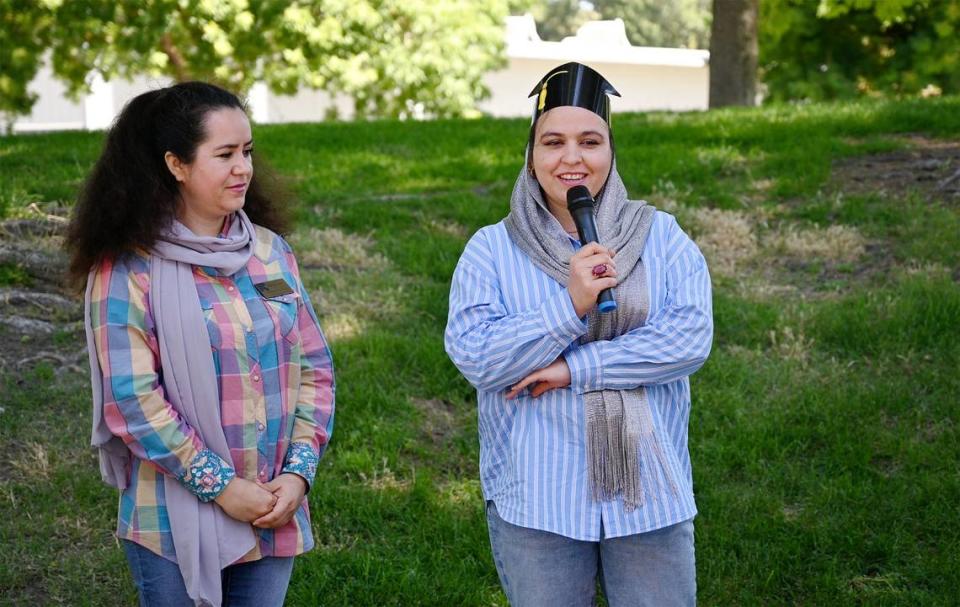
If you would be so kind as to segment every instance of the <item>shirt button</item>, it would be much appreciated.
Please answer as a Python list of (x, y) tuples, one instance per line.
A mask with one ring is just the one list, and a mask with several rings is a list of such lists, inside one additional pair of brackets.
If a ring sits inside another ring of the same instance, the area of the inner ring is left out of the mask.
[(235, 287), (231, 285), (227, 287), (227, 291), (231, 292), (235, 291)]
[(257, 422), (256, 428), (257, 426), (258, 431), (263, 431), (265, 427), (263, 423), (261, 422)]
[(259, 475), (258, 475), (261, 480), (266, 480), (267, 475), (266, 473), (266, 469), (264, 469), (260, 471)]
[(260, 376), (255, 374), (252, 378), (254, 382), (259, 382), (261, 378), (260, 377)]
[(252, 325), (247, 327), (246, 328), (246, 332), (250, 333), (253, 332), (253, 328)]

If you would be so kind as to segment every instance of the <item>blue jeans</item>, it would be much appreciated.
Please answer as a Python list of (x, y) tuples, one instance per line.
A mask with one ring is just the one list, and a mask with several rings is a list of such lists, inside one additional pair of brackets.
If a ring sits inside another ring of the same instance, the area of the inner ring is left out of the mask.
[(642, 606), (659, 607), (696, 605), (696, 582), (693, 521), (688, 521), (650, 532), (615, 538), (601, 538), (600, 542), (581, 541), (548, 532), (513, 525), (500, 518), (493, 502), (487, 501), (488, 527), (494, 559), (503, 589), (512, 607), (588, 607), (593, 606), (598, 572), (603, 592), (610, 607)]
[[(230, 566), (221, 571), (223, 607), (282, 606), (292, 571), (294, 557), (266, 557), (259, 560)], [(194, 607), (194, 602), (189, 598), (178, 565), (131, 541), (121, 540), (138, 592), (140, 607)]]

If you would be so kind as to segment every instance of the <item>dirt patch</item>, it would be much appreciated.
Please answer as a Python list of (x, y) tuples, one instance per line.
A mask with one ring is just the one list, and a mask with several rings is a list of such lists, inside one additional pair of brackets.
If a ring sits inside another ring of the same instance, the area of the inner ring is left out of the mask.
[(691, 235), (707, 259), (712, 276), (733, 279), (740, 294), (749, 298), (777, 298), (798, 293), (804, 296), (817, 297), (836, 293), (838, 289), (853, 282), (866, 282), (887, 271), (892, 261), (883, 243), (868, 241), (852, 226), (830, 226), (825, 228), (776, 218), (771, 211), (761, 208), (739, 211), (716, 209), (695, 209), (675, 204), (674, 212), (679, 213), (687, 224)]
[(875, 193), (887, 196), (900, 196), (916, 192), (928, 199), (955, 203), (960, 201), (960, 142), (933, 139), (920, 135), (909, 135), (900, 139), (907, 145), (907, 149), (844, 159), (834, 163), (832, 174), (833, 187), (847, 194), (862, 194)]
[(66, 291), (62, 282), (67, 259), (62, 250), (62, 231), (66, 222), (65, 215), (55, 215), (37, 210), (31, 217), (0, 222), (0, 267), (3, 279), (0, 283), (0, 373), (20, 372), (42, 363), (52, 364), (56, 373), (72, 372), (85, 373), (83, 367), (86, 356), (83, 334), (82, 303), (77, 296)]
[[(737, 293), (748, 298), (775, 299), (799, 297), (814, 298), (832, 297), (857, 284), (862, 285), (884, 280), (897, 264), (894, 243), (884, 238), (869, 237), (850, 225), (824, 225), (791, 219), (796, 207), (809, 203), (807, 198), (789, 200), (775, 206), (765, 205), (766, 193), (774, 183), (769, 180), (757, 180), (741, 200), (743, 208), (735, 210), (689, 207), (681, 201), (691, 194), (669, 182), (657, 183), (652, 199), (659, 208), (675, 214), (702, 251), (714, 277), (732, 280)], [(909, 195), (922, 197), (926, 204), (956, 207), (960, 202), (960, 141), (935, 139), (916, 134), (899, 137), (904, 149), (837, 160), (833, 164), (831, 176), (820, 195), (835, 195), (839, 203), (844, 196), (872, 194), (895, 200)], [(951, 276), (960, 283), (960, 268), (953, 268)], [(847, 145), (863, 145), (863, 140), (848, 140)]]
[(459, 431), (459, 425), (454, 405), (446, 400), (436, 399), (413, 399), (413, 403), (423, 416), (423, 424), (422, 429), (435, 445), (442, 445), (448, 442)]
[(917, 440), (926, 443), (934, 443), (940, 440), (944, 434), (953, 434), (955, 429), (955, 424), (953, 420), (949, 418), (944, 418), (936, 420), (924, 420), (917, 425), (916, 432)]

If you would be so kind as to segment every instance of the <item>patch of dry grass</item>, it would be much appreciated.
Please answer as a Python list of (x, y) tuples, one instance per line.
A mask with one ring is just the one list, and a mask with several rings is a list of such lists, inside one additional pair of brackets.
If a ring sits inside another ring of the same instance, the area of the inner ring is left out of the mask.
[(421, 412), (423, 416), (422, 429), (431, 439), (434, 444), (441, 444), (446, 442), (457, 429), (458, 424), (453, 407), (449, 402), (439, 399), (428, 399), (416, 398), (411, 400), (417, 410)]
[(714, 276), (734, 278), (744, 286), (743, 292), (766, 297), (795, 291), (796, 287), (781, 283), (790, 267), (818, 262), (832, 266), (859, 262), (865, 254), (867, 241), (856, 228), (845, 225), (834, 225), (824, 228), (775, 219), (778, 211), (765, 208), (754, 208), (747, 210), (729, 210), (709, 208), (690, 208), (669, 197), (663, 199), (667, 204), (662, 207), (677, 215), (703, 253)]
[(773, 353), (783, 359), (799, 361), (802, 365), (806, 365), (814, 348), (815, 343), (814, 339), (806, 337), (802, 328), (795, 329), (789, 326), (785, 326), (779, 329), (769, 331), (770, 346)]
[(439, 220), (435, 219), (429, 219), (426, 223), (427, 230), (455, 237), (463, 240), (467, 239), (470, 233), (468, 229), (463, 225), (452, 221)]
[(48, 480), (50, 475), (50, 463), (46, 447), (42, 443), (31, 441), (23, 445), (22, 449), (18, 450), (15, 455), (11, 457), (10, 462), (12, 466), (23, 478), (43, 480)]
[(345, 273), (327, 272), (322, 276), (323, 286), (310, 290), (310, 296), (316, 310), (329, 337), (336, 335), (343, 337), (350, 337), (362, 332), (369, 322), (397, 316), (405, 310), (405, 288), (401, 285), (392, 285), (388, 286), (378, 279), (379, 273), (362, 271), (349, 274)]
[(384, 256), (374, 250), (376, 242), (372, 236), (348, 233), (336, 228), (309, 228), (294, 232), (289, 239), (296, 254), (315, 309), (320, 317), (326, 335), (332, 342), (352, 338), (364, 333), (371, 323), (403, 313), (406, 298), (403, 278), (394, 271), (393, 264)]
[(375, 243), (374, 238), (344, 232), (336, 228), (311, 228), (295, 231), (288, 239), (297, 256), (298, 262), (302, 267), (328, 269), (364, 270), (386, 266), (390, 263), (381, 254), (370, 251)]
[(441, 488), (439, 492), (444, 501), (455, 506), (469, 508), (473, 507), (478, 503), (482, 503), (482, 494), (479, 481), (476, 479), (459, 479), (446, 482)]
[[(367, 323), (362, 319), (353, 314), (341, 312), (339, 313), (329, 314), (324, 316), (323, 325), (325, 336), (329, 339), (335, 341), (353, 338), (362, 333), (366, 328)], [(318, 293), (319, 294), (311, 296), (315, 301), (319, 299), (323, 303), (322, 295)], [(325, 309), (323, 306), (319, 309)]]
[(906, 265), (903, 271), (910, 276), (925, 276), (931, 278), (941, 278), (951, 275), (951, 269), (944, 265), (939, 263), (922, 263), (914, 262)]
[(788, 256), (803, 259), (815, 259), (830, 262), (843, 263), (856, 262), (865, 252), (865, 239), (855, 228), (843, 225), (833, 225), (824, 230), (820, 228), (800, 228), (789, 224), (766, 235), (763, 240), (763, 247), (772, 255)]
[(734, 276), (741, 266), (755, 257), (759, 249), (759, 243), (754, 228), (754, 221), (746, 211), (729, 211), (720, 209), (698, 208), (689, 212), (691, 223), (690, 229), (694, 239), (707, 259), (711, 272), (726, 276)]
[(388, 466), (385, 457), (381, 462), (381, 467), (374, 470), (371, 476), (367, 476), (364, 472), (357, 473), (364, 485), (377, 491), (409, 491), (413, 485), (414, 480), (411, 478), (397, 478), (394, 472)]

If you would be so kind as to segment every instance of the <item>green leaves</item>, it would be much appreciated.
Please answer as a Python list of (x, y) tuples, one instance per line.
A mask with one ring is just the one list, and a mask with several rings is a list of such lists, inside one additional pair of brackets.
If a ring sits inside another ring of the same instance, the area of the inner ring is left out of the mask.
[(760, 55), (761, 77), (768, 87), (769, 98), (776, 100), (795, 99), (824, 99), (887, 95), (935, 95), (960, 90), (960, 44), (955, 33), (960, 24), (960, 0), (822, 0), (818, 3), (789, 0), (765, 0), (761, 5), (760, 32)]
[(672, 2), (665, 2), (658, 0), (597, 0), (592, 3), (605, 20), (619, 17), (624, 20), (629, 40), (635, 46), (709, 48), (711, 4), (708, 0), (676, 0)]
[(303, 86), (352, 97), (359, 117), (463, 116), (474, 113), (475, 102), (487, 93), (481, 82), (482, 74), (503, 64), (503, 21), (508, 11), (506, 0), (353, 0), (320, 0), (293, 2), (286, 0), (119, 0), (109, 3), (92, 0), (29, 2), (22, 0), (0, 0), (4, 15), (0, 43), (0, 111), (27, 113), (35, 100), (25, 91), (46, 49), (52, 50), (54, 72), (75, 95), (86, 89), (89, 72), (100, 72), (107, 80), (144, 74), (181, 80), (200, 79), (215, 82), (242, 93), (261, 80), (277, 93), (293, 93)]
[(27, 86), (39, 68), (41, 56), (49, 41), (49, 33), (52, 20), (52, 10), (47, 6), (53, 2), (37, 3), (28, 0), (0, 0), (0, 114), (27, 114), (36, 100), (36, 95), (29, 92)]

